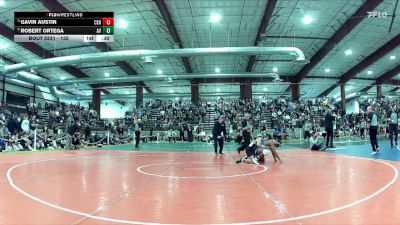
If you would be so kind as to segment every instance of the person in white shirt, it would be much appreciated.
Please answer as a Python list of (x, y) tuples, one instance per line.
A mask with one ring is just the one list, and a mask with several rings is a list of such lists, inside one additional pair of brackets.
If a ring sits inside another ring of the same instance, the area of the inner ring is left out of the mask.
[(22, 121), (21, 124), (21, 128), (25, 134), (29, 134), (30, 130), (30, 124), (28, 118), (25, 116), (24, 116)]
[(367, 125), (365, 120), (363, 117), (360, 122), (360, 136), (363, 141), (365, 137), (365, 133), (366, 125)]
[(176, 136), (177, 136), (175, 131), (173, 131), (172, 127), (167, 133), (168, 141), (171, 142), (171, 138), (174, 142), (175, 143), (176, 141)]
[(314, 151), (322, 151), (326, 150), (326, 147), (323, 147), (323, 143), (318, 140), (322, 139), (323, 141), (323, 138), (321, 138), (318, 132), (314, 132), (314, 133), (310, 138), (310, 149)]
[(310, 132), (312, 128), (312, 125), (311, 124), (307, 119), (303, 127), (304, 131), (304, 140), (306, 140), (311, 137), (311, 133)]

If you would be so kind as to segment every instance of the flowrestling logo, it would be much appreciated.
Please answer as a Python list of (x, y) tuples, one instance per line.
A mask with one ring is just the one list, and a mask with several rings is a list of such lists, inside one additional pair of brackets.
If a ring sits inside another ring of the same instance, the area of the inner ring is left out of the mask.
[(386, 18), (388, 17), (388, 13), (383, 11), (369, 11), (371, 12), (367, 12), (368, 16), (368, 18)]

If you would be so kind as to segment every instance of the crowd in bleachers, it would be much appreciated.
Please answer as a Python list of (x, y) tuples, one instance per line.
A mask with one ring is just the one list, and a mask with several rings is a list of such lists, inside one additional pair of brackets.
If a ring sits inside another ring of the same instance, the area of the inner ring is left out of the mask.
[[(321, 98), (304, 100), (297, 102), (291, 101), (287, 98), (282, 97), (273, 99), (241, 100), (230, 100), (220, 99), (213, 101), (203, 101), (197, 106), (189, 102), (153, 100), (144, 103), (143, 107), (128, 113), (126, 117), (112, 120), (102, 120), (93, 108), (70, 104), (54, 104), (46, 103), (42, 106), (31, 101), (27, 104), (25, 113), (14, 113), (5, 103), (0, 103), (0, 150), (30, 150), (34, 147), (38, 149), (51, 149), (62, 148), (67, 144), (65, 138), (70, 128), (76, 121), (80, 121), (79, 131), (72, 134), (72, 142), (77, 146), (95, 144), (118, 144), (133, 141), (133, 118), (137, 118), (142, 132), (147, 132), (140, 141), (167, 141), (171, 142), (200, 140), (207, 141), (208, 135), (204, 123), (208, 118), (212, 121), (220, 116), (224, 115), (231, 140), (235, 140), (240, 134), (240, 122), (245, 111), (252, 113), (253, 132), (272, 132), (271, 135), (278, 139), (290, 138), (300, 138), (299, 135), (306, 139), (316, 132), (324, 132), (324, 114), (327, 109), (332, 110), (337, 116), (335, 123), (336, 136), (354, 136), (365, 137), (365, 113), (367, 105), (372, 105), (379, 116), (380, 132), (385, 135), (387, 124), (386, 120), (388, 107), (399, 104), (400, 100), (384, 99), (379, 101), (368, 99), (358, 101), (361, 109), (359, 113), (344, 114), (337, 101), (333, 99), (325, 99)], [(34, 137), (36, 137), (36, 147), (34, 143)], [(215, 115), (209, 115), (211, 111)], [(296, 133), (296, 129), (302, 131)]]
[(86, 122), (84, 124), (90, 127), (90, 124), (96, 122), (98, 117), (96, 111), (87, 107), (82, 107), (78, 105), (66, 104), (51, 104), (47, 103), (43, 106), (40, 104), (36, 104), (33, 102), (29, 102), (24, 113), (15, 113), (13, 109), (4, 103), (0, 103), (0, 150), (31, 150), (34, 146), (34, 137), (36, 132), (36, 149), (43, 149), (60, 148), (64, 147), (65, 143), (64, 137), (66, 128), (74, 121), (79, 119)]

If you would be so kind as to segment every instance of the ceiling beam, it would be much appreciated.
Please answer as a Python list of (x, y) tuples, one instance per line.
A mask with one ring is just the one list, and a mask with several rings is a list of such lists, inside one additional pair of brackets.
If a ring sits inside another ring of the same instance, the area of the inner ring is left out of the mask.
[[(183, 48), (183, 45), (170, 14), (164, 0), (153, 0), (153, 2), (157, 5), (158, 9), (160, 12), (162, 17), (166, 24), (168, 30), (173, 39), (174, 43), (178, 44), (179, 48)], [(187, 73), (193, 73), (193, 71), (189, 62), (189, 58), (187, 57), (181, 57), (181, 59)]]
[(80, 66), (76, 68), (81, 69), (90, 69), (105, 68), (110, 68), (117, 67), (117, 65), (104, 65), (102, 66)]
[(306, 65), (297, 73), (296, 78), (296, 83), (300, 83), (309, 73), (312, 69), (322, 61), (324, 57), (328, 55), (334, 47), (348, 35), (363, 19), (367, 16), (368, 12), (373, 11), (377, 6), (383, 2), (383, 0), (373, 0), (371, 1), (364, 1), (363, 5), (352, 15), (346, 21), (334, 34), (319, 50), (316, 54), (311, 57), (310, 63)]
[[(400, 86), (400, 80), (388, 80), (381, 84), (390, 85)], [(331, 92), (338, 86), (331, 86), (330, 88), (326, 90), (317, 97), (322, 97), (326, 96)], [(376, 82), (375, 83), (368, 85), (358, 92), (366, 92), (370, 90), (373, 87), (377, 85)], [(374, 80), (376, 79), (371, 79)], [(326, 93), (328, 94), (323, 94)], [(355, 80), (354, 78), (353, 80)]]
[[(212, 78), (198, 79), (194, 79), (194, 82), (197, 83), (201, 84), (201, 83), (205, 84), (210, 83), (240, 83), (244, 82), (255, 83), (273, 83), (273, 78), (267, 77), (250, 77), (246, 78)], [(292, 81), (291, 77), (281, 77), (283, 83), (275, 83), (278, 85), (290, 85), (288, 84)]]
[(399, 34), (386, 43), (370, 55), (362, 60), (362, 61), (350, 69), (342, 75), (338, 83), (333, 85), (329, 88), (323, 92), (321, 93), (319, 97), (323, 96), (327, 96), (333, 89), (341, 84), (345, 84), (346, 83), (353, 78), (359, 73), (367, 68), (383, 57), (388, 53), (399, 46), (400, 46), (400, 34)]
[(122, 83), (101, 83), (97, 84), (98, 86), (98, 88), (104, 88), (121, 87), (132, 87), (130, 88), (136, 87), (136, 83), (135, 85), (132, 85), (133, 82), (126, 82)]
[(337, 87), (339, 86), (339, 84), (335, 84), (331, 86), (320, 94), (319, 93), (318, 97), (322, 97), (326, 96), (330, 93)]
[(397, 86), (400, 86), (400, 80), (395, 80), (391, 79), (393, 80), (387, 80), (382, 82), (380, 85), (385, 84)]
[[(388, 83), (393, 77), (397, 76), (400, 72), (400, 65), (397, 65), (397, 66), (384, 73), (384, 74), (377, 78), (376, 83), (378, 85), (380, 85)], [(400, 85), (398, 82), (397, 84), (393, 84), (396, 85)]]
[(396, 87), (392, 89), (388, 92), (397, 92), (400, 88), (400, 87)]
[(359, 91), (360, 92), (367, 92), (374, 86), (370, 85), (368, 86), (367, 86)]
[[(42, 4), (44, 6), (51, 11), (58, 12), (69, 12), (69, 10), (63, 5), (56, 0), (51, 1), (45, 0), (39, 0)], [(115, 63), (115, 64), (128, 75), (137, 75), (137, 73), (127, 62), (123, 61), (119, 61)], [(100, 42), (96, 42), (92, 45), (102, 52), (106, 52), (112, 50), (106, 43)], [(146, 87), (144, 83), (141, 83), (146, 89), (149, 93), (153, 92), (149, 89), (151, 88)]]
[(396, 85), (400, 86), (400, 80), (390, 80), (394, 77), (397, 76), (400, 72), (400, 65), (397, 65), (397, 66), (391, 69), (383, 74), (377, 78), (375, 83), (370, 86), (368, 86), (361, 90), (364, 92), (366, 92), (368, 91), (374, 86), (385, 84)]
[(286, 59), (288, 60), (284, 59), (277, 60), (275, 59), (256, 59), (255, 62), (293, 62), (293, 60), (291, 59)]
[(316, 40), (329, 40), (329, 38), (320, 37), (316, 37), (300, 36), (285, 36), (269, 35), (262, 35), (262, 38), (277, 39), (299, 39)]
[(399, 46), (400, 46), (400, 34), (395, 37), (382, 46), (373, 53), (363, 60), (358, 64), (349, 70), (344, 74), (341, 76), (340, 83), (346, 83), (351, 79), (357, 75), (357, 74), (365, 69), (383, 57), (388, 53)]
[[(265, 33), (271, 17), (275, 8), (277, 1), (278, 0), (268, 0), (267, 6), (266, 6), (263, 17), (261, 21), (254, 44), (254, 46), (257, 46), (259, 42), (262, 38), (261, 35)], [(249, 60), (246, 68), (246, 72), (251, 72), (256, 61), (256, 57), (255, 55), (251, 55), (249, 58)]]

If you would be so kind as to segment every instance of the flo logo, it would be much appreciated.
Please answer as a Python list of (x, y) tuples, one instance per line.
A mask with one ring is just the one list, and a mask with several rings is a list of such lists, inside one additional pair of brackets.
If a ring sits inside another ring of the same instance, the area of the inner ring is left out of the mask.
[(368, 18), (387, 18), (388, 14), (387, 12), (377, 11), (371, 11), (366, 13), (368, 13)]

